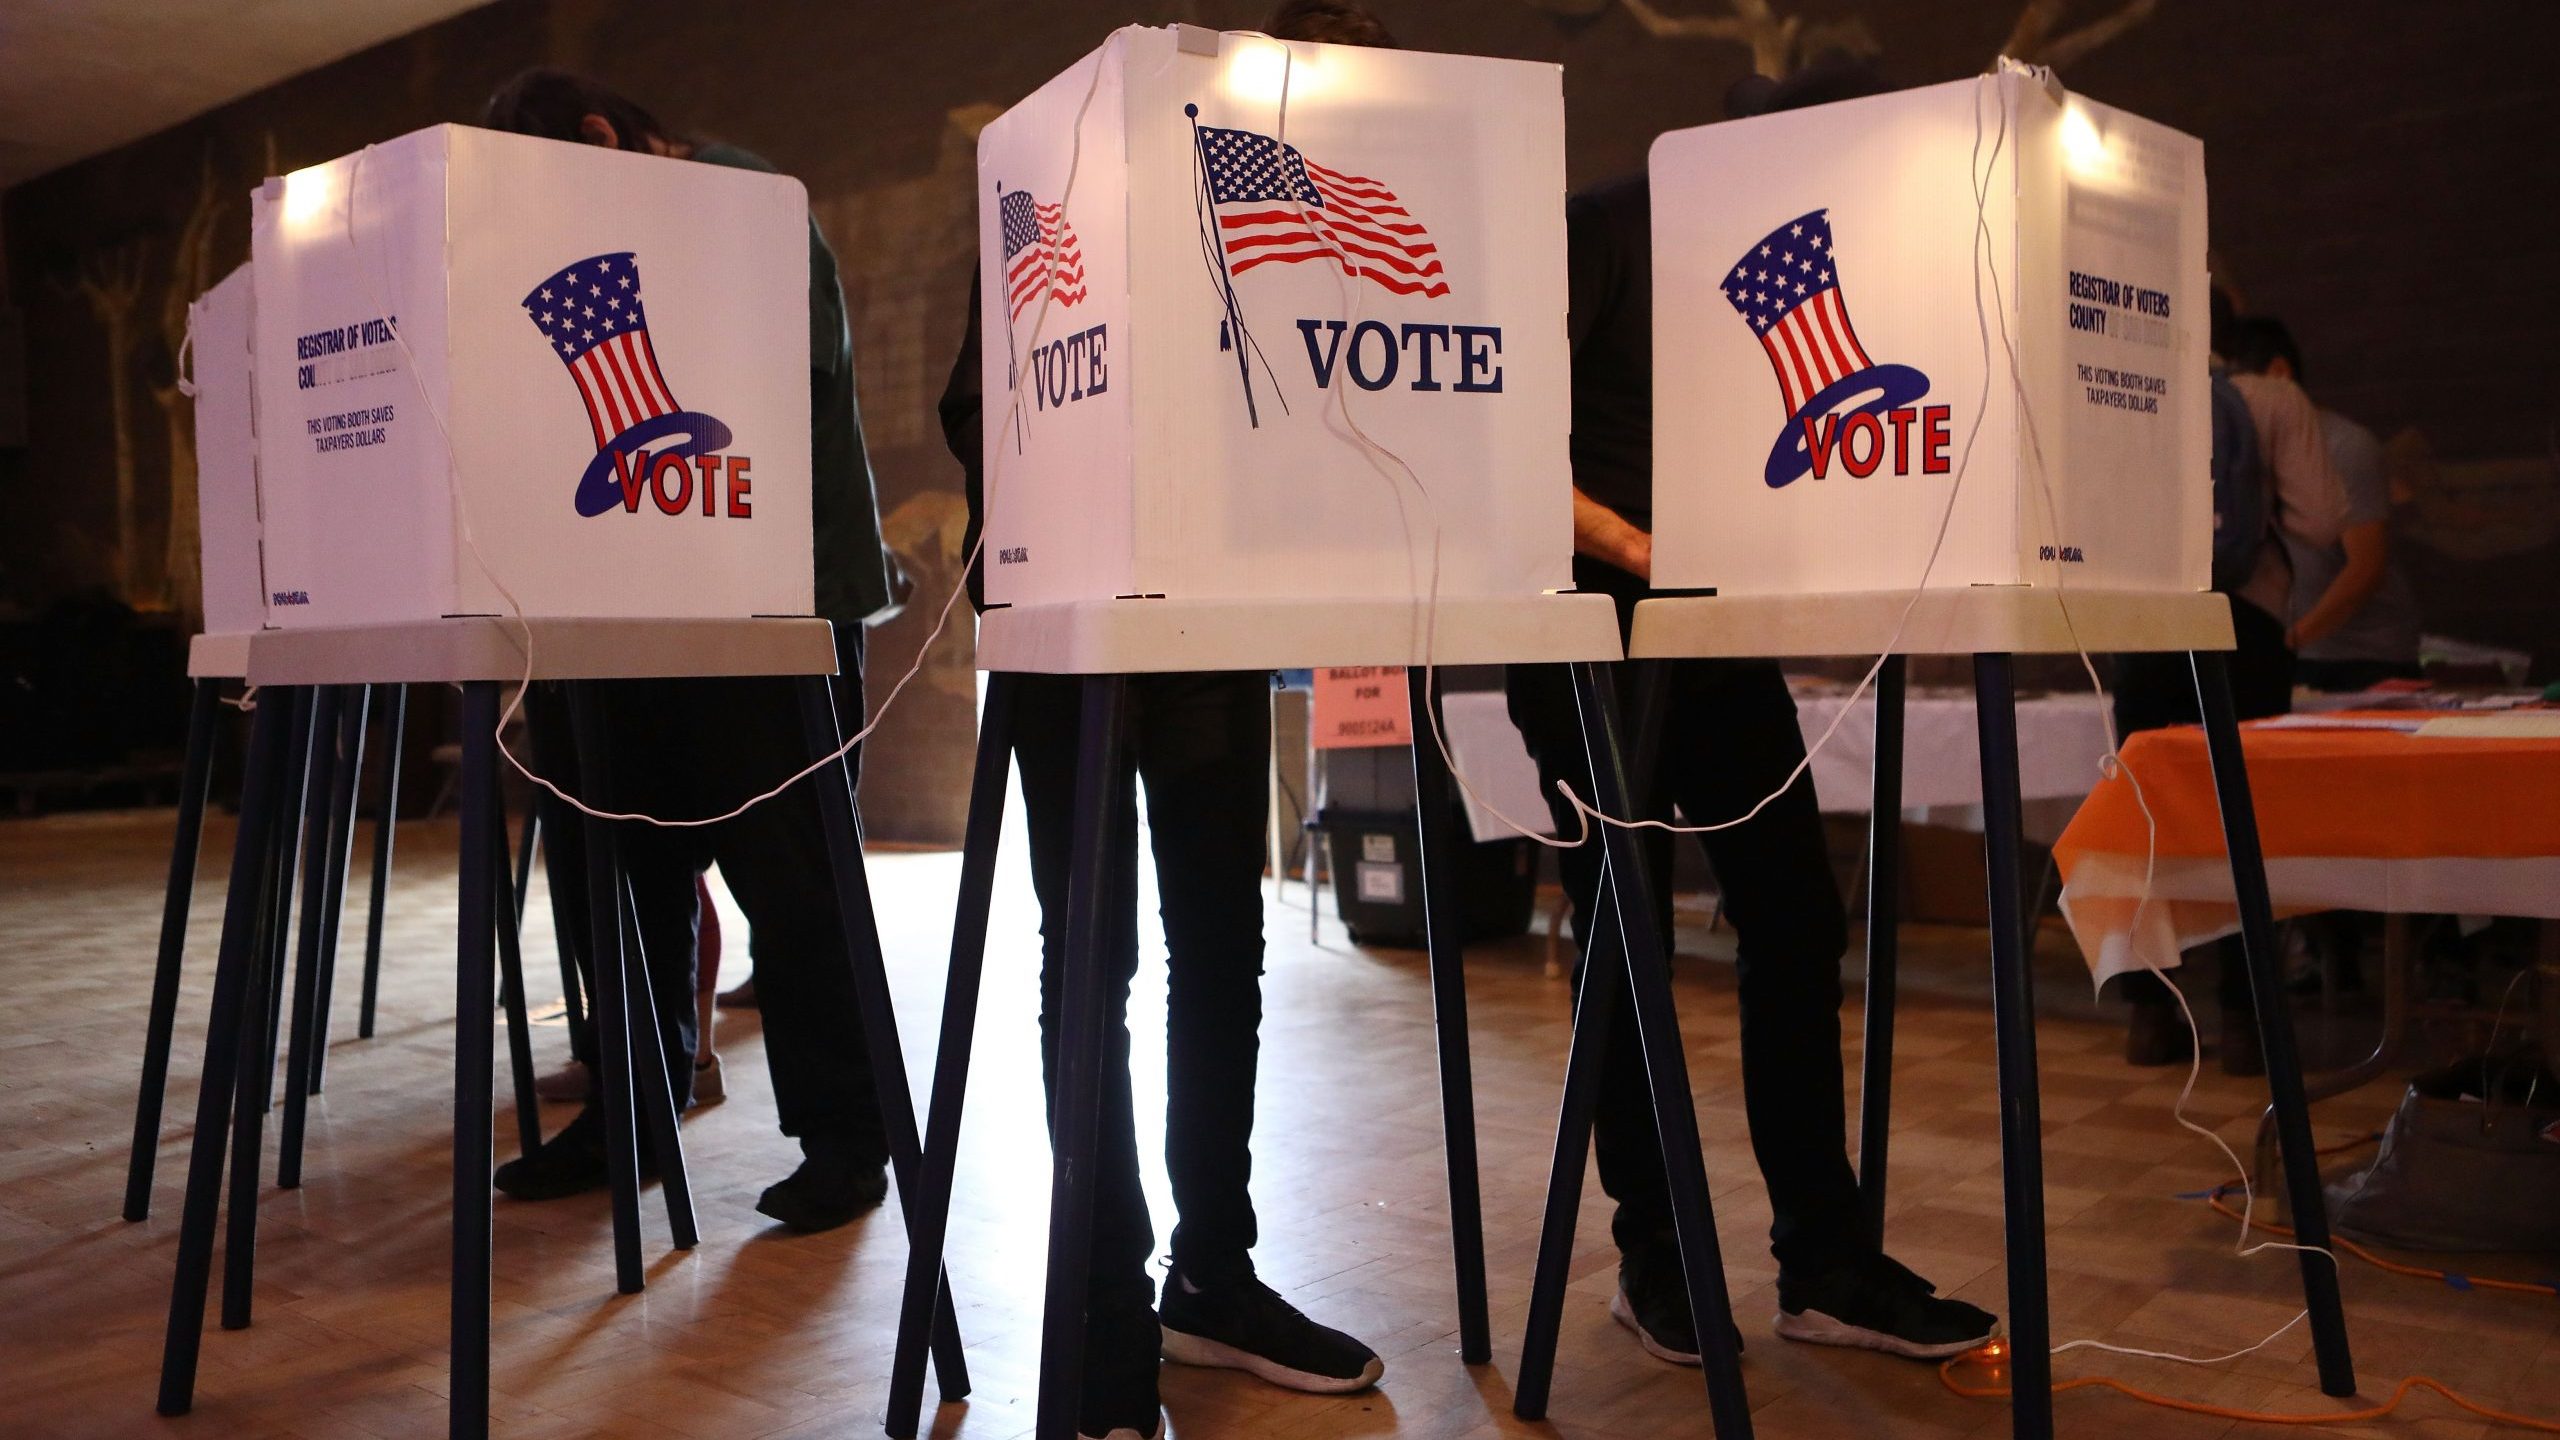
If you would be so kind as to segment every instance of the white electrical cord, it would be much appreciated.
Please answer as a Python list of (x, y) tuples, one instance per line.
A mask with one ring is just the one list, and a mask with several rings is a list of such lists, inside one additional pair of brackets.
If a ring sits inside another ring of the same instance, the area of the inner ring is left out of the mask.
[[(509, 616), (523, 634), (525, 669), (498, 719), (493, 738), (499, 752), (517, 772), (580, 813), (597, 819), (640, 822), (664, 828), (694, 828), (723, 823), (777, 796), (811, 775), (839, 763), (876, 730), (905, 689), (916, 678), (947, 625), (984, 548), (983, 529), (915, 656), (864, 725), (834, 751), (724, 813), (704, 818), (673, 820), (637, 812), (617, 812), (595, 809), (528, 767), (507, 745), (505, 731), (519, 711), (534, 674), (534, 635), (517, 598), (479, 548), (461, 485), (449, 486), (457, 528), (470, 555), (509, 607)], [(355, 214), (362, 167), (375, 146), (367, 144), (351, 165), (346, 206), (345, 237), (358, 274), (377, 313), (388, 313), (356, 253)], [(455, 453), (449, 426), (429, 394), (414, 355), (398, 327), (391, 333), (449, 456)], [(1098, 56), (1092, 81), (1076, 113), (1068, 172), (1059, 202), (1063, 206), (1072, 192), (1081, 161), (1081, 126), (1098, 89), (1103, 66)], [(1009, 429), (1018, 412), (1023, 386), (1031, 371), (1021, 366), (1008, 398), (1004, 427)], [(1056, 291), (1046, 284), (1031, 330), (1034, 346)], [(983, 494), (992, 497), (997, 455), (987, 457)], [(1053, 250), (1047, 257), (1053, 277), (1057, 260)]]

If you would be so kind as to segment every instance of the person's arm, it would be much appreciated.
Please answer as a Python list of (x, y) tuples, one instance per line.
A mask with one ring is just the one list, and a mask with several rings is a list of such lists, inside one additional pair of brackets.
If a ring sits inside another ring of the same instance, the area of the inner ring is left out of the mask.
[(2286, 636), (2288, 648), (2299, 650), (2328, 636), (2353, 617), (2380, 588), (2386, 578), (2388, 553), (2387, 525), (2381, 521), (2367, 521), (2348, 525), (2338, 537), (2346, 558), (2343, 567), (2312, 607), (2289, 627)]
[(1651, 536), (1578, 488), (1572, 490), (1575, 553), (1607, 563), (1650, 584)]

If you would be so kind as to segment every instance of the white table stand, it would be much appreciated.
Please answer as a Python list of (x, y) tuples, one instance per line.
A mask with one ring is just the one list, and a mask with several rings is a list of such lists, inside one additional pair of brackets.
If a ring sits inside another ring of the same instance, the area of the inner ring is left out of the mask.
[[(1036, 1432), (1044, 1440), (1074, 1435), (1081, 1382), (1108, 967), (1104, 937), (1136, 917), (1102, 914), (1114, 785), (1125, 744), (1126, 682), (1132, 674), (1365, 665), (1408, 665), (1425, 918), (1438, 1052), (1463, 1360), (1480, 1364), (1491, 1357), (1484, 1268), (1448, 774), (1422, 713), (1434, 701), (1422, 664), (1570, 663), (1585, 696), (1606, 697), (1602, 668), (1621, 653), (1614, 603), (1605, 596), (1573, 594), (1501, 599), (1443, 599), (1430, 617), (1421, 604), (1398, 601), (1199, 601), (1132, 599), (989, 610), (980, 621), (978, 665), (992, 672), (976, 759), (948, 988), (927, 1123), (922, 1183), (912, 1202), (910, 1266), (885, 1428), (901, 1440), (918, 1434), (927, 1317), (934, 1313), (1004, 805), (1018, 678), (1025, 673), (1083, 677), (1053, 1135), (1052, 1200)], [(1658, 1053), (1656, 1105), (1692, 1115), (1685, 1069), (1676, 1047)], [(1667, 975), (1636, 977), (1649, 1009), (1669, 1029)], [(1709, 1379), (1740, 1405), (1738, 1370)], [(1699, 1172), (1693, 1119), (1687, 1134), (1691, 1172)], [(1706, 1213), (1702, 1184), (1686, 1213)]]
[[(225, 1329), (249, 1323), (260, 1146), (259, 1045), (273, 1029), (282, 951), (260, 937), (291, 877), (291, 808), (300, 799), (309, 835), (327, 833), (320, 797), (302, 795), (310, 767), (295, 756), (326, 730), (317, 713), (346, 687), (454, 682), (463, 688), (449, 1432), (458, 1438), (487, 1434), (491, 1273), (492, 1016), (502, 969), (521, 1122), (529, 1124), (531, 1071), (495, 742), (502, 686), (524, 677), (529, 633), (536, 680), (586, 681), (630, 678), (795, 676), (811, 759), (833, 752), (842, 741), (828, 677), (837, 665), (831, 627), (824, 620), (647, 621), (451, 619), (415, 624), (260, 632), (249, 644), (245, 677), (259, 688), (214, 986), (159, 1397), (163, 1415), (191, 1408), (227, 1142), (233, 1150), (223, 1316)], [(586, 879), (594, 936), (600, 1088), (607, 1128), (618, 1289), (640, 1291), (638, 1124), (647, 1124), (677, 1249), (697, 1241), (671, 1092), (657, 1064), (633, 1065), (634, 1050), (655, 1056), (655, 1009), (629, 949), (637, 937), (612, 823), (588, 821)], [(918, 1141), (860, 850), (849, 779), (841, 764), (813, 776), (895, 1172), (904, 1191), (913, 1181)], [(589, 802), (611, 809), (615, 793), (584, 686), (570, 689)], [(293, 987), (298, 1051), (318, 998), (313, 919), (323, 867), (306, 867), (304, 953)], [(946, 1390), (967, 1388), (947, 1301), (932, 1340)]]
[[(1908, 592), (1798, 596), (1681, 596), (1643, 600), (1636, 608), (1628, 654), (1632, 662), (1872, 654), (1893, 649), (1879, 676), (1869, 894), (1865, 1077), (1861, 1107), (1860, 1182), (1869, 1238), (1882, 1244), (1892, 1040), (1904, 660), (1911, 653), (1973, 656), (1982, 774), (2004, 1169), (2013, 1432), (2024, 1440), (2053, 1435), (2041, 1155), (2029, 936), (2019, 890), (2020, 803), (2012, 662), (2014, 655), (2186, 651), (2191, 657), (2239, 904), (2262, 1046), (2297, 1225), (2303, 1283), (2325, 1394), (2351, 1395), (2355, 1385), (2333, 1263), (2315, 1252), (2329, 1243), (2294, 1033), (2273, 943), (2273, 919), (2223, 655), (2234, 643), (2228, 603), (2220, 594), (2155, 594), (1978, 586), (1925, 592), (1914, 605)], [(1581, 1002), (1518, 1391), (1544, 1409), (1598, 1068), (1580, 1027), (1609, 1012), (1587, 992)], [(1636, 903), (1645, 870), (1613, 856), (1612, 874), (1632, 879), (1619, 910), (1632, 949), (1657, 944), (1650, 906)], [(1722, 1290), (1702, 1291), (1692, 1268), (1691, 1295), (1702, 1342), (1724, 1332)]]

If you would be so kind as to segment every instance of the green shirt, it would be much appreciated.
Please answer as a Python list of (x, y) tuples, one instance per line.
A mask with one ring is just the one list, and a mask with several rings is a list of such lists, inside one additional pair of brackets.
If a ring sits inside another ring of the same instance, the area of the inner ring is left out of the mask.
[[(810, 224), (811, 408), (811, 462), (816, 614), (841, 626), (864, 623), (888, 610), (891, 602), (887, 560), (881, 539), (875, 486), (861, 430), (849, 328), (836, 260), (813, 219)], [(695, 147), (690, 158), (707, 163), (779, 174), (772, 164), (736, 146), (716, 142)]]

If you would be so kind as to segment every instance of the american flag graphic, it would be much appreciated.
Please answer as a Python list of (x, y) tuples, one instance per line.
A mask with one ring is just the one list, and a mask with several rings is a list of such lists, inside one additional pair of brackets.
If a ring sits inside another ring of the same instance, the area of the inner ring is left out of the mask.
[(1726, 298), (1751, 328), (1770, 359), (1791, 418), (1816, 396), (1849, 375), (1876, 368), (1860, 344), (1847, 313), (1839, 281), (1827, 211), (1817, 209), (1775, 229), (1743, 255), (1722, 282)]
[(1057, 305), (1072, 306), (1087, 298), (1084, 263), (1077, 237), (1061, 203), (1038, 204), (1030, 191), (1018, 190), (1001, 195), (999, 207), (1011, 318), (1019, 319), (1023, 311), (1041, 298), (1044, 283)]
[(1328, 169), (1307, 159), (1296, 147), (1248, 130), (1203, 126), (1198, 131), (1211, 202), (1231, 274), (1240, 275), (1262, 264), (1331, 259), (1352, 275), (1366, 278), (1397, 294), (1437, 297), (1449, 294), (1436, 246), (1392, 190), (1381, 181)]
[(649, 340), (634, 253), (618, 251), (577, 261), (535, 287), (521, 304), (565, 364), (583, 400), (599, 451), (635, 425), (680, 410), (668, 389)]

